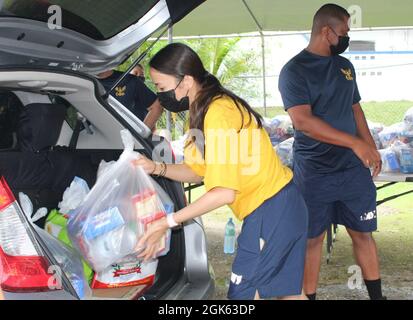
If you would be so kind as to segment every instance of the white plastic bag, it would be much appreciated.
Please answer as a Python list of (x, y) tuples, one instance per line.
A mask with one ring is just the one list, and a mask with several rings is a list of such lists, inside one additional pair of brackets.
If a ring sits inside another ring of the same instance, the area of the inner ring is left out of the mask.
[(64, 192), (62, 201), (58, 204), (59, 212), (63, 214), (70, 214), (70, 212), (78, 207), (83, 201), (86, 197), (90, 190), (85, 180), (78, 177), (75, 177), (70, 186)]
[(412, 107), (406, 111), (404, 118), (404, 123), (406, 127), (406, 130), (411, 131), (413, 131), (413, 107)]
[(370, 132), (375, 142), (377, 148), (380, 149), (382, 148), (382, 143), (381, 143), (379, 134), (384, 130), (384, 125), (382, 125), (382, 124), (369, 121), (367, 121)]
[[(131, 162), (140, 156), (134, 150), (134, 139), (128, 130), (122, 130), (121, 134), (125, 149), (116, 163), (112, 165), (98, 180), (80, 207), (69, 217), (68, 226), (68, 233), (73, 244), (96, 273), (103, 271), (113, 264), (132, 254), (137, 255), (143, 248), (137, 248), (138, 242), (150, 225), (157, 220), (165, 217), (166, 213), (151, 178), (146, 174), (142, 168), (135, 165)], [(159, 243), (160, 252), (166, 250), (166, 236)]]
[(280, 158), (283, 164), (288, 167), (292, 168), (293, 164), (293, 150), (294, 138), (290, 138), (282, 142), (275, 147), (277, 154)]
[(102, 160), (99, 165), (97, 175), (97, 180), (104, 174), (107, 172), (108, 172), (112, 165), (113, 165), (117, 162), (115, 161), (113, 161), (107, 162), (103, 160)]
[(264, 121), (263, 126), (269, 134), (272, 145), (274, 146), (294, 136), (294, 132), (293, 127), (291, 119), (288, 115), (280, 115), (271, 119), (265, 118)]
[(384, 149), (388, 147), (396, 141), (397, 141), (402, 134), (405, 130), (405, 126), (404, 123), (397, 123), (389, 127), (384, 128), (379, 134), (380, 141)]
[(32, 218), (33, 207), (32, 202), (26, 194), (19, 192), (19, 201), (22, 209), (28, 218), (36, 232), (45, 244), (59, 265), (55, 267), (55, 279), (62, 272), (64, 272), (75, 290), (80, 299), (87, 299), (92, 296), (92, 292), (87, 282), (84, 274), (83, 267), (80, 256), (72, 249), (59, 241), (45, 231), (34, 224), (38, 220), (47, 214), (47, 208), (40, 208)]
[(36, 226), (35, 227), (36, 231), (40, 236), (45, 243), (55, 259), (58, 263), (61, 270), (65, 273), (79, 297), (79, 298), (83, 300), (88, 299), (92, 296), (92, 291), (87, 282), (84, 274), (83, 267), (80, 256), (74, 250), (53, 237), (44, 230)]

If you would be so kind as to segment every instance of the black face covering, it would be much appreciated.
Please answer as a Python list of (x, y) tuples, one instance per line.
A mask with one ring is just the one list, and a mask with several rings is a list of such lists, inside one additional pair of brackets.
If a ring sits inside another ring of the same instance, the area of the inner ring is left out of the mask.
[(168, 91), (162, 92), (158, 92), (157, 95), (160, 103), (166, 110), (177, 113), (180, 112), (189, 110), (189, 97), (187, 96), (179, 100), (176, 99), (176, 96), (175, 91), (181, 82), (179, 82), (176, 88)]
[(341, 54), (346, 51), (346, 50), (349, 46), (350, 38), (347, 36), (340, 36), (335, 32), (333, 28), (330, 27), (331, 30), (338, 36), (338, 40), (339, 40), (337, 45), (330, 45), (331, 54), (333, 55), (337, 55)]

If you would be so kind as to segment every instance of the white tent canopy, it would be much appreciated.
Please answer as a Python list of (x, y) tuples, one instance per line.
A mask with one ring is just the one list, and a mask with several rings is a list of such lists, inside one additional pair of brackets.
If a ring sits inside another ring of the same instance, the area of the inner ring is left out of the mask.
[[(313, 16), (317, 9), (329, 1), (315, 0), (207, 0), (174, 27), (174, 36), (195, 36), (237, 34), (258, 31), (261, 27), (263, 31), (295, 31), (310, 30)], [(352, 17), (352, 26), (360, 28), (407, 26), (413, 25), (413, 0), (337, 0), (331, 1), (348, 9)]]

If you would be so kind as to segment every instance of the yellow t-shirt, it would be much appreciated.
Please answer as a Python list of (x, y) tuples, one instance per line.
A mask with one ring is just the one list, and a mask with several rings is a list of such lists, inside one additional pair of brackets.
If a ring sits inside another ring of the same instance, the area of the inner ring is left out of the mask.
[(267, 132), (263, 128), (259, 129), (253, 117), (250, 124), (248, 112), (240, 105), (244, 118), (244, 126), (241, 130), (242, 122), (241, 113), (232, 99), (228, 97), (221, 97), (212, 102), (205, 117), (204, 125), (205, 147), (205, 157), (203, 157), (199, 148), (192, 143), (185, 148), (184, 161), (195, 173), (204, 178), (206, 192), (216, 187), (222, 187), (232, 189), (236, 191), (235, 201), (230, 206), (236, 217), (242, 220), (256, 209), (265, 201), (277, 193), (292, 180), (293, 175), (290, 169), (283, 165), (273, 148)]

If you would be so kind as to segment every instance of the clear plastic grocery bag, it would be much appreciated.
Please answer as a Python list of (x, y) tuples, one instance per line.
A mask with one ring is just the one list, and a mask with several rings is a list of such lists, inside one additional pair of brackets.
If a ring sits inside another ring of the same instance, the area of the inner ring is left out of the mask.
[(395, 151), (390, 148), (385, 149), (379, 150), (380, 156), (381, 154), (382, 164), (382, 172), (384, 173), (399, 172), (400, 170), (400, 165), (398, 157)]
[(58, 264), (57, 266), (53, 266), (53, 272), (56, 283), (50, 283), (57, 286), (62, 285), (61, 278), (62, 273), (64, 273), (75, 290), (80, 299), (88, 299), (92, 296), (92, 292), (86, 279), (85, 276), (80, 256), (74, 250), (56, 239), (44, 230), (34, 224), (38, 220), (48, 213), (44, 208), (40, 208), (32, 217), (33, 209), (33, 204), (27, 195), (20, 192), (19, 195), (19, 202), (24, 213), (25, 213), (36, 232), (49, 250)]
[(293, 150), (294, 138), (290, 138), (282, 142), (275, 147), (273, 148), (276, 150), (277, 154), (281, 160), (284, 165), (289, 167), (292, 168), (293, 166)]
[[(133, 160), (139, 157), (138, 153), (134, 151), (134, 139), (128, 130), (122, 130), (121, 135), (125, 149), (118, 161), (110, 166), (99, 178), (80, 207), (78, 207), (70, 217), (68, 223), (68, 233), (73, 244), (96, 272), (104, 271), (113, 264), (132, 254), (137, 255), (143, 248), (137, 248), (138, 242), (150, 225), (159, 219), (165, 217), (166, 213), (161, 200), (149, 175), (140, 167), (133, 164)], [(159, 245), (159, 252), (165, 252), (166, 236)]]
[(79, 206), (83, 201), (86, 197), (90, 190), (88, 186), (86, 181), (78, 177), (75, 177), (70, 186), (64, 192), (62, 201), (58, 204), (59, 212), (63, 214), (68, 214)]

